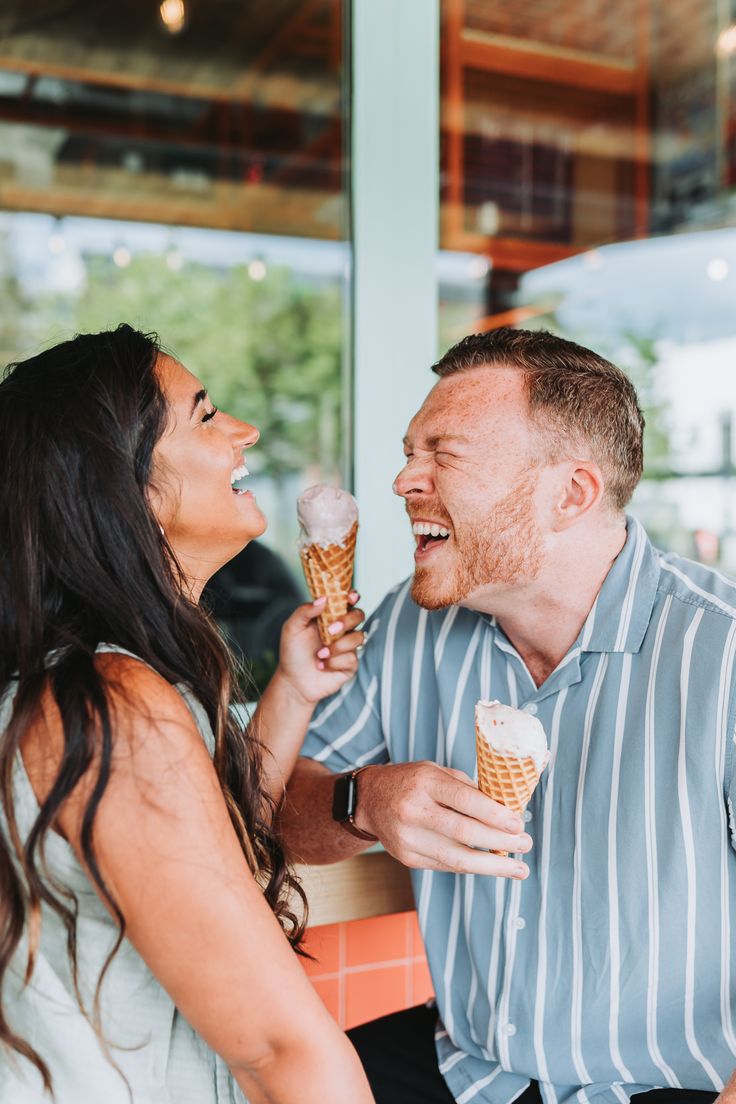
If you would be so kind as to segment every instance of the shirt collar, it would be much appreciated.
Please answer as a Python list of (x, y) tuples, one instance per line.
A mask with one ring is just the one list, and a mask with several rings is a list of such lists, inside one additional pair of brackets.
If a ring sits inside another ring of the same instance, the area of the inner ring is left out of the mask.
[(638, 652), (650, 621), (656, 597), (660, 573), (658, 557), (643, 527), (636, 519), (627, 515), (627, 537), (624, 545), (609, 571), (581, 630), (577, 643), (582, 652)]

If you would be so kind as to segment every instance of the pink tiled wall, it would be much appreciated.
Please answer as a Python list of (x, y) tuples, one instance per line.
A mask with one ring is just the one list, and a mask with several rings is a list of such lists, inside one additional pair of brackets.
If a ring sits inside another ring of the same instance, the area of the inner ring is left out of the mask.
[(303, 963), (315, 988), (340, 1026), (346, 1029), (382, 1015), (409, 1007), (427, 1000), (433, 992), (415, 912), (404, 913), (319, 927), (309, 931), (306, 948), (317, 961)]

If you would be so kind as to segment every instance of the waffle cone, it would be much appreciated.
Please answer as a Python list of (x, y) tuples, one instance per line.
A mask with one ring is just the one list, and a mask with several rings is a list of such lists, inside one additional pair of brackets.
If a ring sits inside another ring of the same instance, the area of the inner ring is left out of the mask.
[(301, 562), (308, 587), (313, 599), (325, 596), (328, 600), (318, 619), (320, 636), (324, 644), (331, 644), (342, 634), (331, 635), (327, 632), (328, 626), (343, 618), (349, 609), (348, 597), (352, 584), (358, 523), (354, 522), (343, 543), (324, 546), (313, 544), (303, 547), (300, 551)]
[[(478, 775), (478, 785), (482, 792), (496, 801), (517, 812), (523, 812), (537, 786), (541, 772), (537, 768), (533, 759), (501, 754), (491, 749), (476, 725), (476, 744)], [(500, 851), (492, 853), (506, 856), (507, 852)]]

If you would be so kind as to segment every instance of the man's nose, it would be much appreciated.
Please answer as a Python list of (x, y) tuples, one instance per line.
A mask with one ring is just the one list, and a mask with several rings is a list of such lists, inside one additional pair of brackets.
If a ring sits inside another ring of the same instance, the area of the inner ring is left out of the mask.
[(413, 494), (431, 493), (432, 483), (431, 475), (428, 465), (419, 461), (415, 456), (406, 463), (395, 479), (392, 489), (395, 494), (405, 498)]

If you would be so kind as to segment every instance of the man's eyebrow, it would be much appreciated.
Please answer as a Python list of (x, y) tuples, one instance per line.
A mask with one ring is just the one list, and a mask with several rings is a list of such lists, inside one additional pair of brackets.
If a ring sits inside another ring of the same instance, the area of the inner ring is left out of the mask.
[(449, 441), (461, 443), (469, 443), (472, 439), (465, 435), (441, 431), (427, 438), (428, 445), (436, 446), (439, 442)]
[[(444, 442), (471, 443), (471, 438), (465, 435), (452, 433), (441, 431), (425, 438), (426, 445), (431, 448), (435, 448), (439, 443)], [(403, 443), (405, 447), (411, 444), (410, 440), (408, 436), (404, 436)]]
[(197, 407), (207, 397), (208, 393), (206, 389), (200, 389), (194, 396), (190, 413), (190, 419), (192, 418)]

